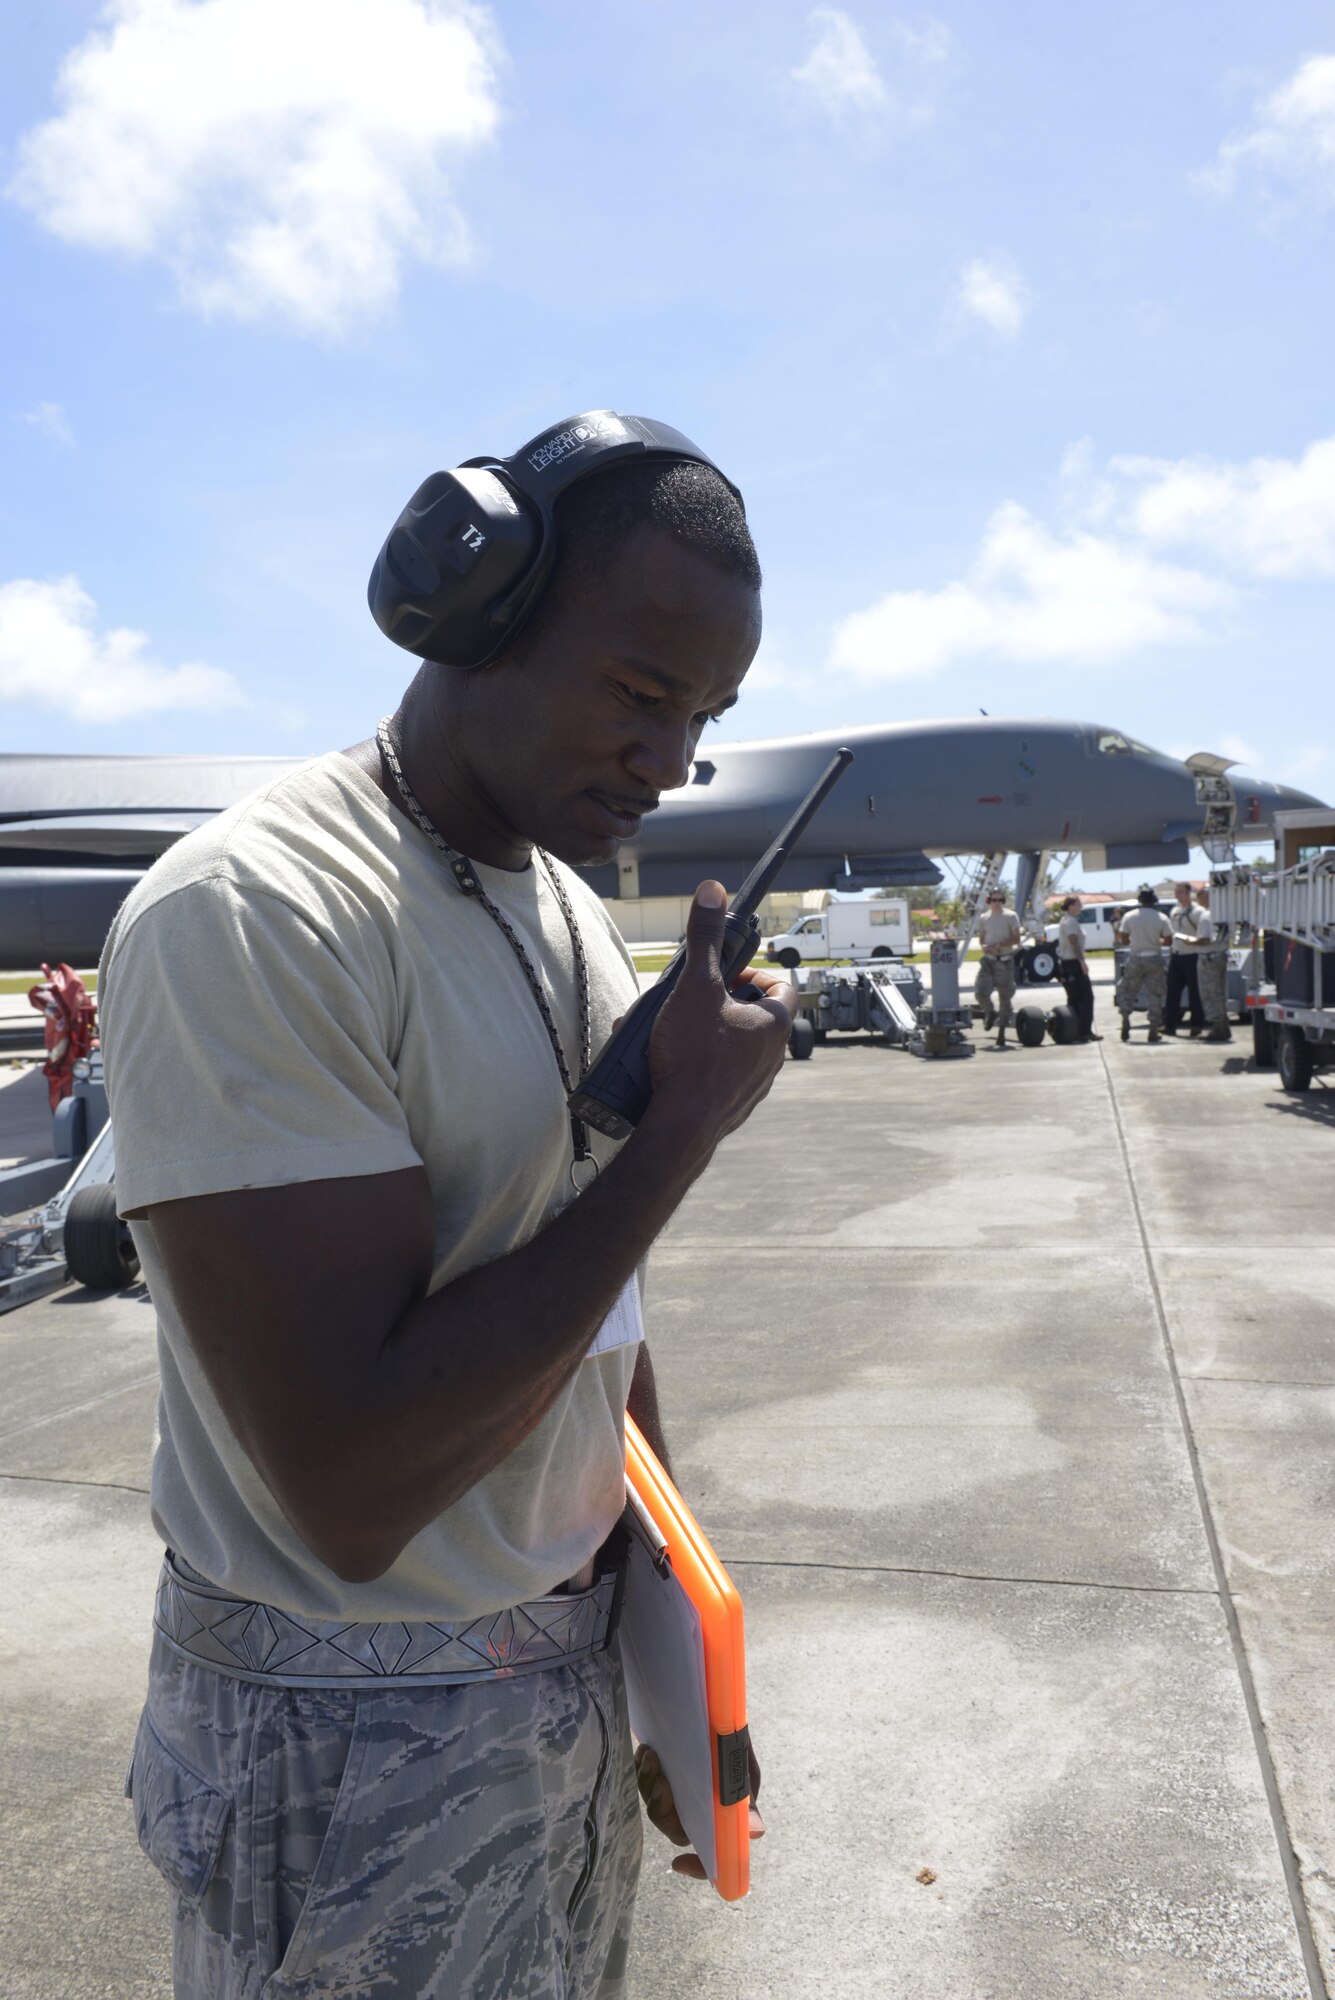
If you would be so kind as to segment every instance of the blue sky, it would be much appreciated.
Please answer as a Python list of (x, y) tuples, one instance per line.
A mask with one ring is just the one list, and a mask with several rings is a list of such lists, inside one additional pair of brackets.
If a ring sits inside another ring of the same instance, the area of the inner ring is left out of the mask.
[(690, 432), (744, 488), (766, 575), (766, 642), (728, 738), (986, 710), (1102, 719), (1164, 748), (1222, 750), (1269, 777), (1335, 791), (1335, 687), (1329, 640), (1335, 584), (1335, 265), (1335, 12), (1327, 5), (945, 4), (933, 12), (655, 0), (458, 7), (422, 0), (46, 0), (7, 12), (0, 72), (0, 739), (9, 749), (313, 751), (359, 738), (396, 696), (411, 664), (377, 635), (363, 602), (369, 562), (403, 499), (426, 473), (592, 405), (643, 411)]

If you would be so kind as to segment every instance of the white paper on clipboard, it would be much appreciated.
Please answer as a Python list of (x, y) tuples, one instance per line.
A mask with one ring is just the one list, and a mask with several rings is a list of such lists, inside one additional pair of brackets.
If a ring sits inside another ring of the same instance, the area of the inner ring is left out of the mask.
[(588, 1351), (589, 1358), (622, 1346), (639, 1344), (645, 1336), (638, 1276), (633, 1272), (603, 1322)]
[(706, 1692), (703, 1634), (699, 1615), (667, 1562), (657, 1562), (651, 1550), (652, 1534), (643, 1534), (641, 1510), (632, 1500), (626, 1519), (631, 1531), (618, 1633), (626, 1683), (630, 1728), (637, 1739), (655, 1750), (671, 1787), (676, 1808), (693, 1847), (711, 1880), (717, 1873), (714, 1808), (715, 1756)]

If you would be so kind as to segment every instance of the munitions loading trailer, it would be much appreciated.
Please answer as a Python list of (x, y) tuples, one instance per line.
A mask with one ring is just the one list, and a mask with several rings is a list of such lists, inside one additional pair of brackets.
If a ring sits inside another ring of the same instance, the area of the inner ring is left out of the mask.
[(1258, 1067), (1276, 1066), (1284, 1090), (1297, 1093), (1309, 1089), (1313, 1075), (1335, 1065), (1335, 814), (1326, 808), (1275, 813), (1277, 862), (1271, 867), (1242, 865), (1215, 870), (1211, 877), (1211, 913), (1245, 951), (1248, 982), (1246, 1005), (1252, 1021), (1254, 1054)]
[(932, 944), (931, 999), (926, 998), (922, 977), (914, 966), (895, 960), (870, 968), (804, 968), (795, 972), (799, 1009), (794, 1031), (809, 1023), (808, 1035), (799, 1033), (793, 1044), (793, 1055), (809, 1056), (814, 1046), (832, 1033), (864, 1033), (923, 1057), (968, 1057), (975, 1051), (966, 1034), (972, 1010), (959, 1004), (957, 948), (950, 942)]

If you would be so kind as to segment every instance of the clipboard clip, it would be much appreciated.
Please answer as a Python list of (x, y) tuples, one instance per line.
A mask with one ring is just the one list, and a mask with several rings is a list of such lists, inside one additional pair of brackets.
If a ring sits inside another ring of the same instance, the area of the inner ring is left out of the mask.
[(628, 1531), (646, 1550), (656, 1571), (665, 1576), (671, 1573), (671, 1556), (667, 1541), (627, 1479), (626, 1484), (626, 1506), (622, 1521)]

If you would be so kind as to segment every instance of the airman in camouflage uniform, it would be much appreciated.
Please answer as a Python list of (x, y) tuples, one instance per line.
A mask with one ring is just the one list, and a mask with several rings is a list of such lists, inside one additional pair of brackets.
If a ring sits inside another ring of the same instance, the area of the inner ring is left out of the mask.
[(1227, 940), (1212, 936), (1213, 926), (1210, 918), (1208, 889), (1197, 891), (1199, 910), (1199, 928), (1202, 942), (1198, 949), (1197, 969), (1199, 993), (1208, 1028), (1205, 1040), (1212, 1042), (1226, 1042), (1232, 1039), (1227, 1010), (1227, 986), (1228, 964)]
[(1121, 1040), (1129, 1041), (1131, 1013), (1139, 1006), (1144, 1006), (1149, 1016), (1149, 1043), (1161, 1042), (1163, 1014), (1167, 990), (1167, 972), (1161, 947), (1172, 938), (1171, 928), (1158, 909), (1154, 890), (1144, 887), (1138, 894), (1138, 907), (1124, 916), (1117, 935), (1128, 945), (1128, 955), (1117, 984), (1116, 1004), (1122, 1017)]
[(1021, 929), (1016, 913), (1006, 907), (1004, 893), (996, 889), (988, 894), (986, 911), (979, 921), (976, 934), (983, 948), (975, 983), (975, 1002), (983, 1011), (985, 1028), (998, 1026), (998, 1047), (1004, 1047), (1006, 1030), (1011, 1021), (1016, 984), (1015, 954), (1021, 943)]
[[(510, 460), (512, 484), (575, 455), (568, 491), (547, 482), (560, 540), (550, 574), (534, 567), (504, 633), (451, 598), (445, 626), (412, 631), (425, 659), (397, 711), (360, 744), (306, 764), (181, 841), (121, 908), (102, 961), (99, 999), (121, 1211), (131, 1223), (157, 1315), (162, 1399), (152, 1485), (153, 1521), (169, 1552), (155, 1612), (149, 1690), (126, 1783), (142, 1847), (171, 1887), (175, 2000), (623, 2000), (641, 1835), (638, 1805), (674, 1845), (690, 1844), (672, 1793), (668, 1744), (632, 1746), (615, 1614), (628, 1413), (670, 1473), (640, 1309), (639, 1268), (726, 1133), (760, 1103), (783, 1063), (796, 995), (782, 973), (752, 970), (750, 999), (730, 996), (717, 972), (727, 905), (722, 884), (702, 883), (691, 906), (683, 977), (652, 1030), (659, 1092), (624, 1152), (568, 1112), (570, 1090), (638, 993), (630, 956), (579, 870), (607, 858), (690, 767), (704, 717), (731, 707), (760, 639), (759, 568), (737, 492), (689, 450), (603, 464), (593, 421), (557, 427)], [(613, 637), (628, 654), (625, 686), (602, 671)], [(679, 1854), (677, 1873), (704, 1876), (701, 1857)]]

